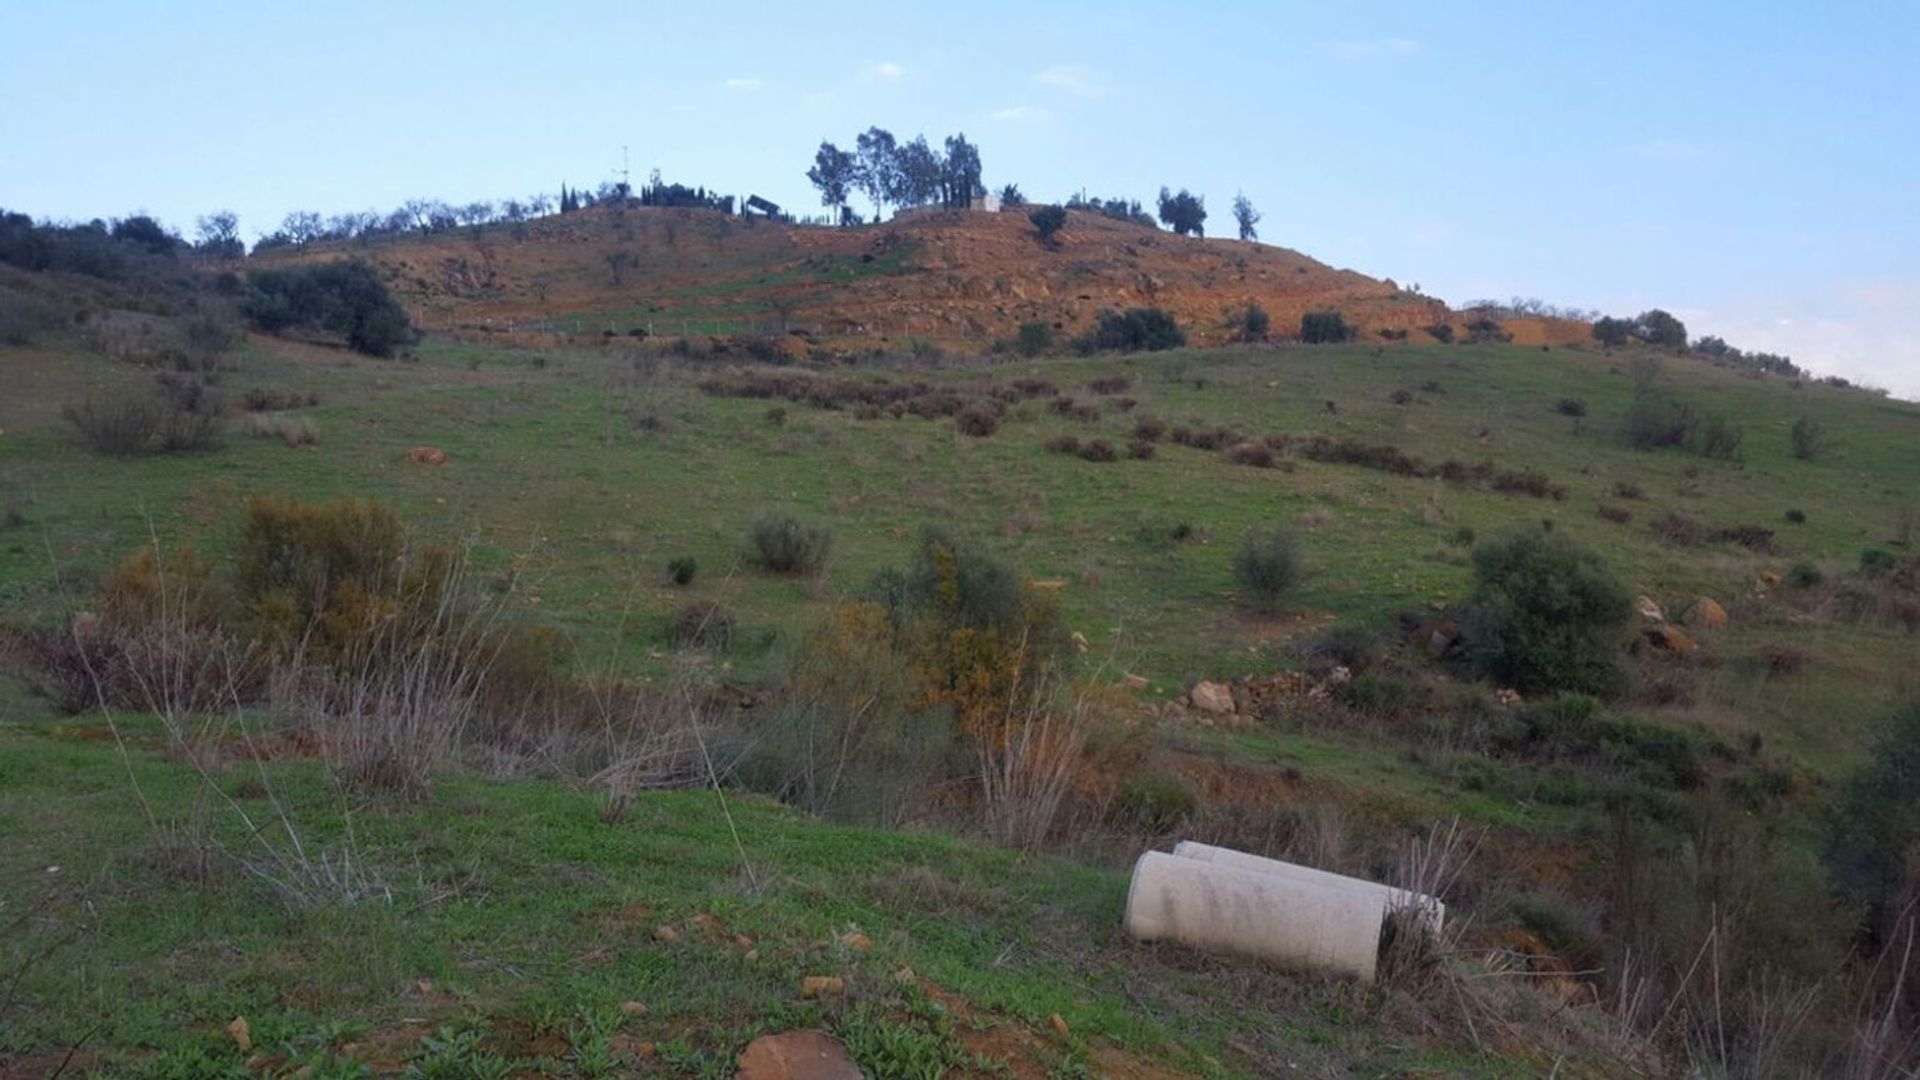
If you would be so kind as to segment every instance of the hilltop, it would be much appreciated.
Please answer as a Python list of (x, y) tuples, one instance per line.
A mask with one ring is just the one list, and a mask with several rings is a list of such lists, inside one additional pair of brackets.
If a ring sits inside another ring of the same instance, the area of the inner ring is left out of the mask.
[[(1464, 337), (1467, 318), (1430, 297), (1273, 245), (1183, 236), (1087, 211), (1072, 211), (1054, 246), (1041, 244), (1025, 212), (916, 211), (884, 224), (834, 228), (692, 209), (598, 207), (528, 222), (307, 247), (255, 258), (265, 264), (355, 256), (374, 262), (421, 325), (437, 330), (510, 335), (529, 343), (583, 335), (650, 333), (653, 337), (805, 335), (792, 349), (850, 354), (927, 343), (951, 351), (977, 350), (1011, 337), (1023, 322), (1044, 322), (1064, 337), (1085, 331), (1101, 310), (1156, 306), (1173, 313), (1195, 345), (1235, 341), (1232, 318), (1250, 302), (1265, 308), (1281, 336), (1293, 333), (1306, 312), (1335, 310), (1376, 341), (1384, 331), (1431, 343), (1430, 327), (1447, 324)], [(1583, 324), (1534, 318), (1506, 320), (1501, 327), (1517, 345), (1568, 344), (1589, 340)]]

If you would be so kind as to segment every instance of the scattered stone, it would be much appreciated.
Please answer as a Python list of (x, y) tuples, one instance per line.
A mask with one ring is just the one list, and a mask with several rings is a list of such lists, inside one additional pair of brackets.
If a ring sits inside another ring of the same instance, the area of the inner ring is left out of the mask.
[(1081, 653), (1087, 653), (1090, 649), (1090, 643), (1083, 633), (1078, 631), (1071, 632), (1071, 638), (1077, 650)]
[(1059, 1013), (1055, 1013), (1050, 1016), (1049, 1023), (1052, 1028), (1059, 1036), (1064, 1037), (1068, 1036), (1070, 1032), (1070, 1028), (1066, 1020)]
[(803, 999), (813, 999), (837, 996), (845, 992), (845, 981), (839, 976), (808, 976), (802, 979), (799, 996)]
[(618, 1007), (622, 1014), (630, 1017), (643, 1015), (648, 1012), (648, 1008), (644, 1003), (637, 1001), (623, 1001)]
[(735, 934), (732, 940), (734, 945), (744, 951), (750, 951), (754, 950), (755, 944), (754, 940), (746, 934)]
[(1698, 649), (1697, 643), (1679, 628), (1663, 623), (1645, 628), (1643, 632), (1646, 639), (1656, 649), (1677, 654), (1690, 654)]
[(1138, 690), (1147, 690), (1150, 684), (1146, 678), (1135, 674), (1128, 674), (1123, 677), (1122, 684), (1129, 689)]
[(227, 1026), (228, 1033), (241, 1053), (249, 1053), (253, 1047), (250, 1030), (250, 1023), (243, 1017), (236, 1017)]
[(1643, 595), (1636, 600), (1636, 610), (1641, 618), (1652, 623), (1662, 623), (1666, 621), (1663, 613), (1657, 604), (1650, 597)]
[(1767, 587), (1772, 587), (1780, 585), (1783, 579), (1782, 575), (1776, 571), (1764, 571), (1759, 576), (1760, 583)]
[(1203, 681), (1196, 684), (1189, 693), (1194, 708), (1213, 715), (1229, 715), (1235, 711), (1234, 699), (1231, 689), (1225, 684), (1207, 681)]
[(654, 928), (653, 933), (655, 940), (666, 943), (679, 942), (682, 938), (682, 934), (679, 929), (671, 925), (662, 924)]
[(914, 971), (908, 966), (903, 965), (892, 974), (895, 981), (904, 984), (912, 984), (917, 982), (917, 977)]
[(737, 1061), (736, 1080), (863, 1080), (863, 1073), (850, 1059), (842, 1043), (827, 1033), (816, 1030), (800, 1030), (759, 1037), (749, 1044)]
[(407, 460), (413, 464), (434, 465), (444, 465), (447, 460), (447, 453), (442, 449), (431, 447), (414, 447), (407, 452)]
[(1522, 695), (1517, 691), (1510, 688), (1500, 688), (1495, 691), (1494, 696), (1497, 703), (1505, 707), (1512, 708), (1518, 707), (1524, 703)]
[(1729, 617), (1724, 607), (1710, 597), (1701, 596), (1683, 614), (1683, 621), (1687, 626), (1697, 629), (1711, 630), (1723, 628), (1727, 625)]
[(871, 947), (872, 943), (870, 937), (856, 929), (840, 936), (839, 942), (846, 947), (857, 952), (867, 952)]

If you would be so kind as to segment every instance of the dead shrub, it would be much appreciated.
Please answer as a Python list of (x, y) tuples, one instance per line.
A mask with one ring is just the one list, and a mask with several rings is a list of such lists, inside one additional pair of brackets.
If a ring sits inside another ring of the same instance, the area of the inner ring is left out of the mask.
[(732, 641), (734, 634), (733, 618), (718, 604), (712, 601), (696, 601), (684, 605), (670, 621), (667, 633), (669, 643), (676, 648), (724, 650)]
[(989, 410), (975, 407), (962, 409), (955, 417), (956, 428), (961, 434), (973, 437), (982, 438), (993, 435), (999, 427), (999, 417)]
[(1082, 448), (1081, 442), (1078, 437), (1070, 434), (1062, 434), (1049, 439), (1045, 446), (1050, 452), (1062, 454), (1079, 454)]
[(1682, 547), (1694, 547), (1706, 542), (1709, 534), (1705, 526), (1696, 520), (1677, 512), (1669, 511), (1654, 519), (1650, 527), (1655, 536), (1667, 543)]
[(1080, 457), (1084, 460), (1097, 463), (1110, 463), (1118, 460), (1118, 454), (1112, 445), (1103, 439), (1094, 439), (1081, 446), (1078, 452)]
[(1123, 393), (1131, 388), (1132, 382), (1130, 378), (1123, 376), (1108, 376), (1092, 379), (1087, 385), (1091, 392), (1101, 395), (1111, 395)]
[(1625, 524), (1631, 521), (1632, 512), (1624, 507), (1603, 503), (1598, 506), (1596, 513), (1603, 520), (1617, 524)]
[(814, 577), (823, 570), (831, 548), (832, 534), (823, 527), (805, 525), (792, 515), (784, 512), (771, 512), (761, 517), (750, 527), (748, 535), (748, 550), (753, 561), (771, 573)]
[(1150, 460), (1154, 458), (1156, 453), (1156, 445), (1150, 441), (1135, 439), (1130, 442), (1128, 447), (1127, 456), (1134, 460)]
[(1134, 439), (1150, 443), (1159, 441), (1166, 434), (1166, 425), (1158, 419), (1143, 416), (1137, 419), (1132, 432)]
[(243, 421), (242, 430), (251, 438), (277, 438), (290, 447), (299, 447), (315, 445), (320, 441), (317, 427), (308, 418), (276, 413), (249, 413)]
[(1235, 464), (1259, 468), (1273, 468), (1276, 459), (1273, 451), (1263, 443), (1245, 442), (1231, 447), (1225, 453), (1226, 460)]

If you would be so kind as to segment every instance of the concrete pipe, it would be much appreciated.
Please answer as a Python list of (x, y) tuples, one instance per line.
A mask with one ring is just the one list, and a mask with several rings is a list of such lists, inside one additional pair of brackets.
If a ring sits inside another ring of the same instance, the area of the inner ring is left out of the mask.
[(1171, 940), (1199, 948), (1266, 960), (1294, 968), (1348, 975), (1369, 983), (1374, 979), (1385, 909), (1375, 896), (1158, 852), (1147, 852), (1136, 862), (1127, 899), (1124, 928), (1138, 940)]
[(1173, 855), (1249, 872), (1268, 874), (1303, 883), (1347, 890), (1376, 897), (1386, 910), (1416, 909), (1427, 916), (1431, 933), (1438, 934), (1444, 921), (1445, 904), (1436, 897), (1265, 857), (1191, 841), (1179, 841), (1174, 849)]

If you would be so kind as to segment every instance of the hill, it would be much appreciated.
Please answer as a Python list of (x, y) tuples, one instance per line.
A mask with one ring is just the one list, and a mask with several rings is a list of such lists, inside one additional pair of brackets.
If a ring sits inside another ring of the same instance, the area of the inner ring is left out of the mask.
[[(1542, 343), (1271, 344), (1012, 360), (959, 352), (1037, 316), (1080, 328), (1099, 305), (1137, 302), (1141, 267), (1198, 334), (1241, 294), (1219, 286), (1241, 255), (1273, 316), (1334, 305), (1372, 330), (1432, 319), (1430, 302), (1283, 251), (1169, 237), (1076, 215), (1058, 252), (1041, 250), (1015, 215), (967, 215), (858, 230), (804, 230), (668, 212), (576, 218), (363, 248), (431, 333), (392, 360), (260, 335), (165, 368), (101, 329), (185, 317), (178, 297), (87, 295), (110, 310), (0, 349), (0, 667), (0, 829), (25, 841), (0, 846), (0, 1068), (43, 1075), (68, 1057), (105, 1075), (354, 1075), (358, 1067), (433, 1075), (720, 1075), (764, 1031), (825, 1027), (874, 1075), (1657, 1074), (1721, 1064), (1834, 1073), (1913, 1049), (1856, 1026), (1858, 1001), (1885, 1003), (1889, 964), (1871, 969), (1870, 899), (1832, 857), (1832, 822), (1914, 684), (1910, 661), (1920, 602), (1913, 547), (1920, 406), (1667, 354)], [(1190, 836), (1388, 880), (1445, 835), (1467, 836), (1446, 891), (1456, 935), (1370, 989), (1122, 938), (1126, 867), (1141, 850)], [(1022, 833), (980, 779), (1002, 748), (969, 732), (954, 696), (928, 707), (873, 605), (905, 591), (933, 526), (986, 581), (1001, 565), (1071, 650), (1059, 704), (1028, 717), (1074, 733), (1049, 814)], [(308, 598), (259, 588), (263, 536), (304, 549), (378, 542), (361, 598), (375, 614), (415, 594), (379, 592), (387, 568), (460, 567), (446, 594), (515, 632), (512, 700), (427, 672), (428, 694), (395, 692), (377, 658), (339, 609), (296, 636), (344, 634), (339, 657), (274, 639), (275, 618)], [(1457, 644), (1489, 542), (1549, 534), (1589, 551), (1645, 606), (1608, 641), (1624, 681), (1603, 698), (1478, 680)], [(210, 439), (113, 456), (94, 451), (66, 413), (158, 396), (218, 421)], [(1292, 535), (1299, 580), (1277, 611), (1259, 608), (1233, 567), (1247, 533), (1277, 526)], [(767, 365), (659, 325), (752, 339), (769, 310), (849, 359)], [(921, 305), (959, 313), (946, 357), (842, 329)], [(810, 574), (776, 573), (752, 535), (778, 513), (831, 534)], [(808, 786), (801, 732), (872, 737), (831, 792)], [(376, 500), (394, 519), (327, 517), (339, 497)], [(1685, 429), (1675, 445), (1635, 448), (1649, 417)], [(1230, 714), (1195, 707), (1200, 680), (1226, 686)], [(627, 242), (640, 258), (616, 287), (605, 256)], [(579, 333), (483, 329), (580, 318)], [(47, 296), (78, 294), (66, 278), (26, 275)]]
[[(377, 264), (420, 323), (432, 329), (505, 335), (533, 345), (565, 336), (646, 333), (655, 337), (803, 335), (803, 341), (785, 344), (800, 356), (810, 347), (841, 354), (904, 348), (916, 342), (965, 353), (1011, 337), (1023, 322), (1045, 322), (1065, 338), (1087, 330), (1101, 310), (1149, 306), (1171, 310), (1196, 345), (1235, 341), (1234, 317), (1251, 302), (1266, 308), (1280, 337), (1293, 335), (1307, 311), (1337, 310), (1370, 337), (1387, 330), (1430, 342), (1429, 326), (1449, 325), (1464, 338), (1466, 319), (1438, 301), (1277, 246), (1184, 237), (1090, 212), (1072, 211), (1054, 246), (1042, 245), (1024, 213), (918, 212), (885, 224), (848, 228), (805, 227), (705, 210), (601, 207), (536, 221), (266, 254), (265, 264), (359, 255)], [(1546, 319), (1519, 319), (1502, 328), (1519, 344), (1572, 344), (1588, 339), (1585, 326)]]

